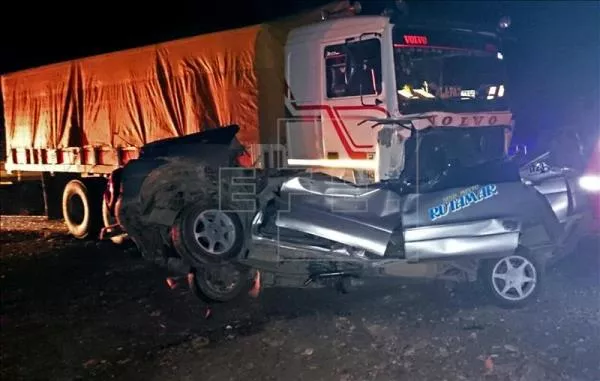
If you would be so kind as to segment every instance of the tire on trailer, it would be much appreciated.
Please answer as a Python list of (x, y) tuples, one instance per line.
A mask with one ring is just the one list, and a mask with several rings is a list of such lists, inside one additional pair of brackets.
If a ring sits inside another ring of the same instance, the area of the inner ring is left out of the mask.
[(71, 180), (66, 185), (63, 192), (62, 203), (62, 212), (65, 223), (69, 231), (75, 238), (82, 239), (97, 236), (100, 230), (100, 226), (101, 206), (96, 193), (92, 187), (88, 187), (81, 180)]

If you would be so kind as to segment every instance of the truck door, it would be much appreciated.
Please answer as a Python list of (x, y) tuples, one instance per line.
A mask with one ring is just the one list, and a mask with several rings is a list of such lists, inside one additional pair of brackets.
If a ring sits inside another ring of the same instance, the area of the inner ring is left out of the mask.
[(326, 43), (323, 47), (323, 65), (325, 84), (323, 91), (323, 102), (325, 106), (322, 110), (321, 119), (323, 124), (324, 146), (325, 159), (346, 161), (348, 159), (356, 160), (354, 168), (361, 168), (360, 163), (370, 162), (375, 153), (376, 131), (369, 127), (372, 123), (358, 124), (363, 120), (369, 117), (385, 117), (387, 112), (383, 86), (382, 41), (379, 34), (368, 34), (337, 43)]

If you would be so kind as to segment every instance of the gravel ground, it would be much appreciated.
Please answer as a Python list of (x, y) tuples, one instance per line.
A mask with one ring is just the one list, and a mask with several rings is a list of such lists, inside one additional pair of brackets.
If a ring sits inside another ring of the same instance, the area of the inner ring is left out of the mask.
[(1, 380), (8, 380), (299, 380), (419, 380), (516, 380), (521, 381), (600, 380), (600, 255), (598, 247), (589, 243), (548, 273), (545, 292), (539, 302), (520, 310), (503, 310), (487, 304), (474, 293), (463, 290), (453, 293), (433, 285), (407, 285), (395, 281), (374, 283), (346, 296), (327, 290), (265, 290), (258, 299), (245, 299), (234, 304), (205, 306), (183, 289), (169, 290), (165, 285), (163, 272), (143, 262), (134, 251), (117, 248), (110, 244), (76, 241), (68, 237), (61, 223), (49, 222), (37, 217), (2, 217), (0, 241), (1, 332)]

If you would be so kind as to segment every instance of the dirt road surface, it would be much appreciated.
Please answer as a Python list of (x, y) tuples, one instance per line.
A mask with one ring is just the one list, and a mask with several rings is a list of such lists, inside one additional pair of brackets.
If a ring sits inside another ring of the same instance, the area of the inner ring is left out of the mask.
[(368, 285), (352, 294), (340, 295), (331, 290), (266, 290), (257, 298), (208, 308), (183, 289), (169, 290), (166, 286), (163, 272), (139, 259), (133, 250), (128, 251), (109, 245), (70, 239), (61, 224), (34, 217), (2, 217), (0, 240), (1, 334), (1, 380), (10, 380), (301, 380), (373, 380), (424, 381), (435, 380), (600, 381), (600, 258), (598, 247), (589, 244), (547, 273), (546, 291), (538, 302), (520, 310), (503, 310), (485, 303), (479, 295), (462, 289), (455, 293), (434, 285), (408, 285), (393, 281)]

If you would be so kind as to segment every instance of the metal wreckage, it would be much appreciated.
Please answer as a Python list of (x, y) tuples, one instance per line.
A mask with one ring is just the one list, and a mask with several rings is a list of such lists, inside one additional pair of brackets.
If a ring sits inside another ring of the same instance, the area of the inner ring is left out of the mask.
[(394, 144), (385, 131), (410, 131), (410, 137), (403, 142), (405, 169), (393, 177), (374, 183), (360, 185), (321, 173), (296, 169), (262, 170), (239, 167), (236, 163), (243, 150), (234, 137), (240, 128), (234, 125), (179, 138), (146, 145), (138, 159), (130, 162), (117, 175), (121, 191), (116, 202), (119, 223), (147, 259), (167, 266), (172, 273), (187, 277), (193, 290), (204, 300), (228, 302), (252, 287), (320, 287), (330, 285), (346, 292), (356, 280), (374, 277), (401, 277), (448, 280), (458, 282), (478, 282), (500, 306), (521, 306), (534, 298), (542, 287), (545, 266), (568, 252), (581, 237), (589, 214), (586, 195), (578, 186), (579, 172), (548, 166), (546, 154), (520, 166), (515, 162), (523, 155), (471, 162), (460, 162), (468, 146), (447, 142), (461, 140), (469, 131), (431, 128), (419, 131), (413, 127), (414, 118), (371, 120), (381, 125), (379, 145), (383, 148)]

